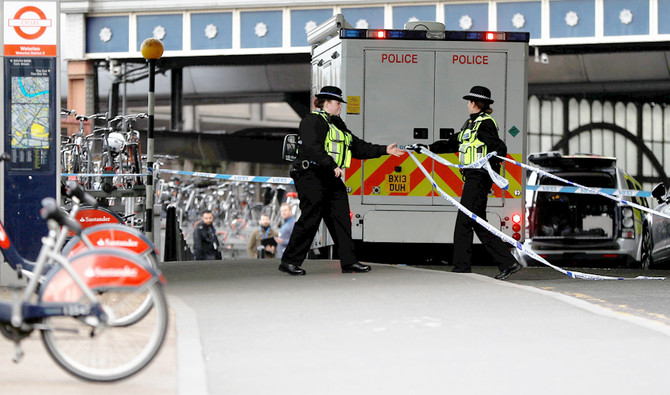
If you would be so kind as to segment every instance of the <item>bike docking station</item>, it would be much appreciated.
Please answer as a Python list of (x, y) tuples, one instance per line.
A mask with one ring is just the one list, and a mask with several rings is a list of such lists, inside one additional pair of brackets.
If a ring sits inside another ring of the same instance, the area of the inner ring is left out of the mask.
[[(148, 239), (162, 250), (160, 207), (154, 207), (154, 114), (155, 67), (163, 52), (163, 46), (159, 39), (148, 38), (141, 44), (141, 53), (149, 64), (149, 86), (147, 114), (118, 115), (113, 117), (107, 113), (90, 115), (79, 115), (73, 110), (61, 110), (61, 115), (74, 116), (79, 123), (79, 132), (65, 139), (61, 150), (62, 178), (80, 183), (89, 195), (93, 196), (100, 203), (101, 207), (88, 207), (78, 212), (76, 219), (85, 228), (105, 224), (123, 224), (142, 230)], [(139, 133), (133, 126), (139, 118), (148, 118), (147, 158), (143, 163)], [(92, 133), (85, 134), (85, 122), (103, 120), (107, 123), (105, 127), (93, 127)], [(61, 206), (67, 206), (68, 202), (64, 199)]]
[[(1, 82), (4, 94), (0, 98), (3, 110), (0, 115), (5, 133), (0, 142), (0, 152), (7, 152), (11, 157), (10, 162), (4, 162), (0, 190), (0, 209), (18, 251), (27, 258), (35, 260), (41, 245), (40, 238), (48, 232), (44, 222), (39, 216), (40, 202), (46, 195), (55, 198), (59, 195), (58, 187), (60, 178), (57, 172), (58, 135), (60, 130), (58, 114), (59, 101), (58, 66), (60, 62), (60, 50), (58, 46), (59, 18), (59, 3), (55, 1), (32, 2), (30, 6), (20, 1), (4, 1), (3, 6), (3, 27), (0, 32), (3, 49), (0, 71), (4, 76)], [(12, 272), (10, 276), (4, 276), (6, 264), (0, 272), (0, 285), (6, 284), (5, 277), (16, 277)]]

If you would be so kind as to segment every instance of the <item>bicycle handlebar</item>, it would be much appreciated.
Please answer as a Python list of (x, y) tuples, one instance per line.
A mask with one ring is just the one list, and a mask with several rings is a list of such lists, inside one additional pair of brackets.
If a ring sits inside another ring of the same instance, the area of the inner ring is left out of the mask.
[(69, 217), (66, 212), (61, 209), (54, 198), (49, 197), (42, 200), (42, 208), (40, 212), (41, 217), (45, 220), (51, 219), (55, 221), (60, 225), (69, 229), (78, 234), (81, 232), (82, 228), (80, 224), (75, 220)]
[(85, 192), (77, 182), (71, 180), (66, 183), (67, 188), (66, 189), (66, 195), (71, 198), (76, 197), (79, 201), (91, 206), (94, 208), (97, 208), (98, 204), (97, 200), (91, 195)]
[(109, 121), (110, 124), (118, 122), (122, 120), (126, 120), (135, 121), (138, 119), (143, 118), (148, 118), (148, 114), (144, 113), (136, 113), (138, 114), (124, 115), (119, 115), (113, 118)]
[(87, 115), (76, 115), (76, 119), (80, 121), (86, 121), (92, 119), (107, 119), (107, 113), (97, 113), (99, 114)]

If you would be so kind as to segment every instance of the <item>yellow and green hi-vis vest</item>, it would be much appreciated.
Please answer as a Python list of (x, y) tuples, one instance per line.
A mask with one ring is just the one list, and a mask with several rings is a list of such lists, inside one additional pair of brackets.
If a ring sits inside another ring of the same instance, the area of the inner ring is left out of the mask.
[(458, 134), (459, 148), (459, 160), (461, 165), (468, 165), (487, 155), (487, 145), (478, 139), (477, 134), (478, 129), (482, 121), (489, 119), (493, 121), (497, 130), (497, 122), (488, 114), (485, 113), (480, 115), (473, 121), (468, 123), (466, 127)]
[(330, 126), (324, 142), (324, 148), (327, 154), (332, 157), (338, 167), (343, 168), (348, 168), (351, 163), (351, 151), (350, 147), (352, 140), (351, 134), (340, 130), (334, 124), (330, 122), (329, 115), (324, 111), (314, 111), (313, 113), (321, 115), (328, 124)]

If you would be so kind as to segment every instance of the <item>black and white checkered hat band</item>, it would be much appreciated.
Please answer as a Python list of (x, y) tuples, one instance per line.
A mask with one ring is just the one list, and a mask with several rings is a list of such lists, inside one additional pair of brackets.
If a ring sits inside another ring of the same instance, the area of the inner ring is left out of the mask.
[(473, 93), (469, 93), (469, 94), (465, 96), (470, 96), (479, 98), (487, 100), (492, 100), (488, 97), (483, 95)]
[(319, 96), (326, 95), (335, 97), (339, 99), (343, 99), (341, 95), (334, 94), (334, 93), (325, 92), (321, 92), (318, 94)]

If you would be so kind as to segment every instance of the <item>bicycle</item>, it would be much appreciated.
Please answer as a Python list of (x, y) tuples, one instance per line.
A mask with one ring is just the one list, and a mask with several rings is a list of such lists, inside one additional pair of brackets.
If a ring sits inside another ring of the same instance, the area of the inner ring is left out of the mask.
[[(154, 245), (145, 235), (133, 228), (119, 223), (107, 223), (84, 228), (74, 237), (69, 240), (61, 250), (61, 254), (69, 259), (83, 252), (99, 248), (119, 248), (135, 254), (151, 268), (158, 271), (158, 252)], [(148, 295), (144, 297), (138, 297), (133, 304), (127, 303), (128, 306), (123, 316), (117, 318), (115, 325), (124, 326), (132, 325), (142, 319), (152, 307), (152, 302)], [(74, 181), (67, 181), (66, 195), (72, 199), (72, 205), (69, 218), (78, 219), (80, 203), (85, 202), (94, 209), (97, 208), (97, 200), (88, 194)]]
[[(89, 116), (76, 114), (75, 110), (67, 110), (61, 109), (61, 115), (74, 116), (79, 123), (79, 130), (70, 137), (65, 137), (65, 143), (61, 148), (61, 161), (63, 169), (68, 173), (74, 174), (79, 173), (90, 174), (96, 171), (94, 167), (92, 151), (94, 142), (99, 139), (93, 134), (85, 135), (86, 122), (90, 120), (103, 119), (108, 118), (106, 113), (93, 114)], [(85, 176), (80, 179), (80, 183), (90, 189), (92, 188), (92, 181), (90, 177)]]
[[(151, 362), (162, 346), (166, 333), (168, 321), (167, 303), (162, 289), (165, 279), (158, 271), (146, 265), (136, 256), (119, 249), (94, 249), (68, 259), (59, 253), (69, 229), (80, 231), (79, 225), (60, 209), (53, 198), (44, 198), (40, 215), (47, 221), (48, 233), (42, 240), (42, 246), (28, 282), (21, 296), (10, 302), (0, 302), (0, 333), (15, 343), (15, 363), (24, 356), (19, 343), (35, 330), (40, 330), (42, 340), (49, 354), (55, 362), (69, 373), (85, 380), (106, 382), (120, 380), (136, 374)], [(141, 299), (151, 298), (152, 308), (134, 326), (120, 325), (116, 318), (123, 308), (137, 300), (139, 294)], [(23, 265), (28, 262), (20, 256), (0, 221), (0, 248), (6, 260), (21, 277)]]

